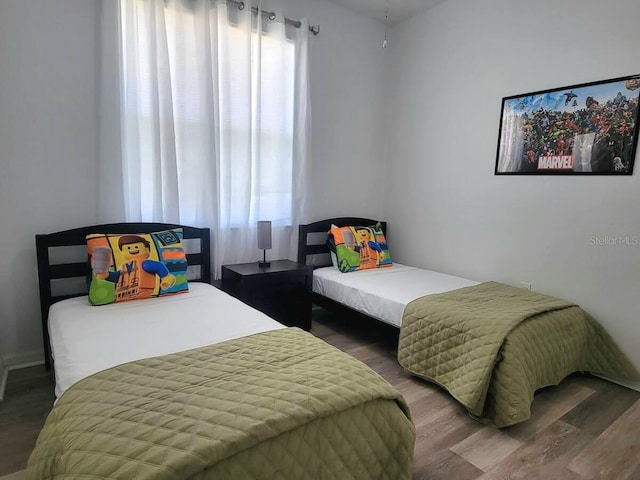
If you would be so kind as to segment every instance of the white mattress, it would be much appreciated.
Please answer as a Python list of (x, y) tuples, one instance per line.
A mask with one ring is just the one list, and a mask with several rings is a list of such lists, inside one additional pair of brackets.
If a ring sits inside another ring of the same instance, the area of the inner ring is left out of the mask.
[(55, 393), (57, 397), (77, 381), (105, 369), (131, 361), (182, 351), (252, 334), (285, 327), (276, 321), (212, 286), (207, 284), (195, 282), (190, 284), (188, 293), (178, 295), (97, 306), (91, 306), (86, 296), (65, 300), (51, 306), (49, 316), (49, 328), (56, 381)]
[(399, 327), (402, 322), (403, 311), (407, 304), (424, 295), (440, 293), (478, 284), (476, 281), (432, 271), (393, 263), (391, 267), (343, 273), (334, 267), (326, 267), (313, 270), (313, 291), (384, 322)]

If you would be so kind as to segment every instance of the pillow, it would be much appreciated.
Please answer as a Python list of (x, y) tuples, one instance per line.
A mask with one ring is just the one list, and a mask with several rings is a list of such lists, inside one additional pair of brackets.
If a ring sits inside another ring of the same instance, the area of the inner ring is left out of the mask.
[(329, 232), (330, 241), (334, 241), (338, 269), (344, 273), (360, 270), (391, 266), (392, 263), (385, 237), (382, 231), (381, 223), (369, 227), (353, 226), (331, 228)]
[(182, 242), (183, 232), (181, 228), (170, 230), (146, 234), (91, 234), (86, 237), (91, 270), (88, 275), (89, 302), (96, 306), (117, 302), (188, 292), (187, 273), (187, 261)]

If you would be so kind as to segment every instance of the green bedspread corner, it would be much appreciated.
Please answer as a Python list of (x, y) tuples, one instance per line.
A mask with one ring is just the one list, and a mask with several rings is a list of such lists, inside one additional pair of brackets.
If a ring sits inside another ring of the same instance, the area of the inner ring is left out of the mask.
[(529, 419), (531, 402), (536, 389), (557, 383), (574, 371), (588, 371), (618, 378), (634, 379), (639, 377), (638, 371), (601, 326), (580, 307), (560, 299), (494, 282), (485, 283), (441, 294), (425, 296), (412, 302), (406, 307), (399, 340), (398, 359), (402, 366), (412, 373), (444, 387), (477, 419), (498, 427), (508, 426)]
[[(296, 327), (262, 333), (184, 352), (132, 362), (100, 372), (75, 384), (58, 401), (47, 420), (28, 463), (26, 477), (41, 480), (52, 478), (190, 479), (219, 478), (247, 479), (258, 478), (305, 478), (311, 472), (320, 472), (328, 478), (411, 478), (415, 433), (405, 401), (397, 391), (376, 373), (357, 360)], [(355, 474), (343, 477), (352, 466)]]

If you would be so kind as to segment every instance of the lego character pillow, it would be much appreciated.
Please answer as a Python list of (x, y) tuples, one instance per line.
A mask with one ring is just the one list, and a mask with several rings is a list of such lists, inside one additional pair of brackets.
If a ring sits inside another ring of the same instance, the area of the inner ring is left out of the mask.
[(120, 235), (100, 234), (91, 234), (86, 237), (87, 247), (91, 269), (88, 276), (89, 301), (94, 305), (102, 305), (117, 302), (188, 292), (186, 255), (183, 249), (183, 233), (181, 228), (146, 234), (124, 234)]
[(331, 227), (328, 242), (330, 250), (335, 249), (338, 269), (343, 273), (361, 270), (391, 266), (392, 263), (385, 236), (379, 223), (369, 227), (354, 226), (340, 227)]

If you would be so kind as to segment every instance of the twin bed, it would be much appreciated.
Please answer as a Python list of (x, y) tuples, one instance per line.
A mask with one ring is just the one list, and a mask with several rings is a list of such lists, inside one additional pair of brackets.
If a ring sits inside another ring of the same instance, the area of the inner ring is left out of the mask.
[[(334, 218), (299, 226), (298, 262), (315, 265), (313, 281), (314, 302), (327, 308), (353, 312), (399, 328), (398, 362), (407, 370), (415, 375), (444, 387), (479, 421), (497, 427), (505, 427), (527, 420), (531, 414), (531, 406), (536, 390), (558, 383), (575, 371), (585, 371), (623, 380), (638, 380), (640, 374), (603, 328), (589, 314), (573, 303), (495, 282), (480, 282), (398, 264), (388, 267), (343, 273), (331, 263), (326, 238), (331, 226), (375, 226), (379, 221), (365, 218)], [(380, 222), (381, 228), (386, 233), (386, 223)]]
[[(112, 224), (36, 236), (46, 360), (55, 367), (57, 400), (28, 463), (27, 478), (43, 479), (66, 475), (112, 478), (411, 478), (415, 433), (406, 403), (398, 392), (368, 367), (303, 331), (284, 326), (209, 285), (209, 230), (164, 224)], [(556, 384), (573, 371), (588, 371), (621, 378), (638, 378), (637, 370), (587, 312), (568, 302), (489, 281), (484, 283), (397, 264), (385, 268), (343, 273), (331, 265), (325, 241), (331, 225), (371, 225), (377, 222), (362, 218), (335, 218), (300, 226), (298, 262), (314, 264), (313, 299), (323, 306), (356, 312), (400, 328), (398, 360), (409, 372), (445, 387), (479, 421), (502, 428), (528, 419), (534, 392), (543, 386)], [(49, 248), (83, 244), (88, 233), (145, 233), (182, 227), (185, 240), (197, 243), (198, 252), (186, 254), (191, 276), (187, 294), (90, 307), (85, 296), (52, 296), (51, 281), (86, 275), (87, 263), (51, 264)]]
[[(190, 478), (411, 478), (415, 435), (407, 406), (399, 393), (371, 369), (308, 333), (282, 325), (209, 284), (209, 230), (166, 224), (111, 224), (36, 236), (45, 346), (48, 364), (55, 368), (57, 401), (47, 420), (28, 463), (26, 478), (43, 479), (60, 477), (185, 479)], [(188, 253), (189, 293), (91, 307), (83, 295), (53, 296), (50, 285), (62, 279), (86, 276), (87, 262), (52, 264), (55, 247), (84, 245), (87, 233), (124, 234), (157, 232), (181, 227), (186, 244), (196, 243), (197, 252)]]
[[(339, 217), (299, 226), (298, 254), (297, 262), (314, 265), (313, 288), (314, 303), (332, 309), (346, 309), (352, 313), (363, 315), (399, 328), (401, 324), (405, 307), (412, 301), (422, 296), (440, 293), (478, 284), (476, 281), (432, 271), (394, 263), (391, 267), (364, 270), (345, 274), (331, 265), (329, 248), (326, 243), (327, 233), (333, 224), (339, 227), (357, 225), (366, 226), (376, 224), (377, 220), (355, 217)], [(380, 222), (382, 231), (386, 234), (386, 222)]]

